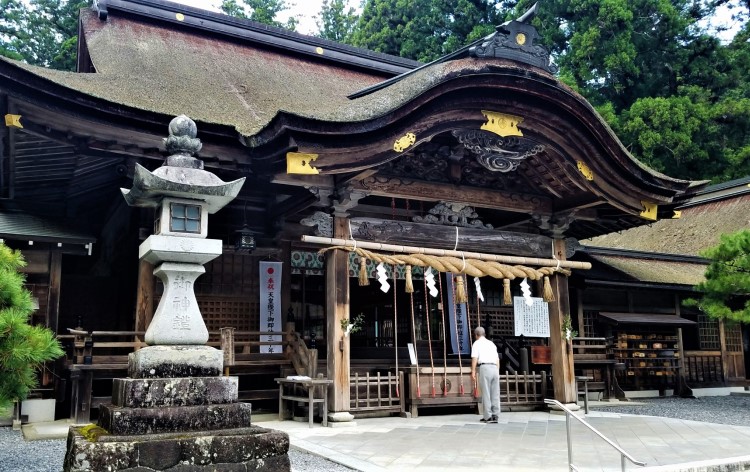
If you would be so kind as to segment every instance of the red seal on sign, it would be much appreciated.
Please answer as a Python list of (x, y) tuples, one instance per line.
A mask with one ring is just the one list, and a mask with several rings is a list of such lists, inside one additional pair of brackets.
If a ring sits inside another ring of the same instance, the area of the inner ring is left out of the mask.
[(274, 273), (274, 269), (271, 267), (270, 266), (267, 270), (267, 272), (269, 275)]

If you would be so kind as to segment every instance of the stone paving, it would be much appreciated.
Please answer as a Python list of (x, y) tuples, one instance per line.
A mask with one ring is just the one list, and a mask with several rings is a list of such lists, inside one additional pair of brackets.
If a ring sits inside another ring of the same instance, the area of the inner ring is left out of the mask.
[[(478, 470), (491, 471), (567, 471), (567, 448), (564, 415), (541, 412), (502, 412), (499, 424), (480, 424), (476, 415), (422, 416), (416, 419), (390, 418), (359, 419), (355, 427), (325, 428), (318, 425), (311, 429), (304, 423), (285, 421), (264, 422), (261, 426), (284, 430), (289, 433), (293, 446), (322, 456), (358, 470), (367, 471), (411, 471), (415, 470), (446, 471)], [(745, 456), (750, 453), (750, 427), (724, 425), (657, 417), (593, 412), (586, 416), (587, 421), (637, 459), (654, 466)], [(575, 420), (572, 424), (574, 463), (581, 471), (620, 471), (620, 457), (618, 453)], [(627, 470), (641, 469), (629, 463)]]

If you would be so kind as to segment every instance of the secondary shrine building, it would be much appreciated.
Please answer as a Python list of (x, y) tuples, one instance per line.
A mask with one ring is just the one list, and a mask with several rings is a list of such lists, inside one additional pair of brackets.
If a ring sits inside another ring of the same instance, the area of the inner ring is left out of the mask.
[[(720, 187), (674, 179), (648, 169), (632, 157), (589, 103), (555, 77), (556, 69), (533, 27), (524, 21), (508, 21), (493, 34), (431, 64), (422, 64), (159, 0), (108, 0), (80, 13), (77, 72), (60, 72), (0, 58), (0, 109), (5, 118), (0, 149), (0, 237), (27, 256), (27, 285), (40, 305), (32, 320), (57, 331), (69, 355), (44, 372), (40, 394), (58, 400), (57, 415), (84, 419), (110, 394), (111, 378), (125, 375), (125, 354), (138, 348), (163, 290), (148, 263), (138, 263), (137, 245), (154, 231), (154, 210), (127, 207), (119, 188), (130, 188), (136, 163), (152, 170), (162, 164), (168, 122), (181, 113), (195, 120), (203, 147), (197, 156), (224, 181), (247, 178), (238, 199), (212, 217), (208, 237), (225, 241), (223, 256), (208, 264), (194, 288), (214, 345), (227, 347), (227, 373), (240, 376), (241, 395), (259, 409), (276, 407), (279, 393), (273, 379), (290, 373), (331, 378), (329, 411), (361, 414), (411, 411), (415, 415), (421, 407), (476, 404), (469, 374), (470, 329), (482, 324), (503, 351), (503, 406), (537, 406), (546, 395), (567, 404), (577, 401), (576, 374), (592, 377), (589, 387), (608, 397), (632, 390), (684, 393), (699, 385), (726, 385), (746, 378), (747, 328), (722, 324), (681, 306), (706, 267), (697, 251), (715, 243), (716, 232), (747, 227), (747, 219), (732, 217), (731, 211), (747, 211), (746, 181)], [(727, 223), (686, 243), (676, 235), (716, 218)], [(171, 215), (192, 226), (189, 215)]]

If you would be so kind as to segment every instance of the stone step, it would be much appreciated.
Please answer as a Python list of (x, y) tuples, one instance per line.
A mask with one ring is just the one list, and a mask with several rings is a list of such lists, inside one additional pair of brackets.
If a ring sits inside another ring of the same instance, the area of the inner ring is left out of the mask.
[(218, 404), (226, 404), (236, 402), (238, 398), (238, 377), (193, 377), (191, 378), (165, 378), (143, 379), (121, 378), (113, 379), (113, 387), (112, 404), (119, 407), (142, 408), (161, 406), (188, 406)]
[(234, 403), (222, 405), (181, 406), (166, 406), (150, 408), (130, 408), (107, 405), (100, 406), (99, 426), (111, 434), (118, 435), (128, 435), (151, 434), (178, 431), (209, 431), (227, 428), (237, 428), (248, 427), (251, 422), (251, 405), (246, 403)]
[(251, 470), (257, 472), (288, 472), (290, 468), (288, 455), (289, 439), (286, 433), (259, 427), (253, 427), (206, 432), (150, 434), (135, 437), (112, 435), (93, 425), (71, 427), (69, 431), (68, 448), (64, 463), (64, 472), (103, 471), (188, 471), (201, 472)]

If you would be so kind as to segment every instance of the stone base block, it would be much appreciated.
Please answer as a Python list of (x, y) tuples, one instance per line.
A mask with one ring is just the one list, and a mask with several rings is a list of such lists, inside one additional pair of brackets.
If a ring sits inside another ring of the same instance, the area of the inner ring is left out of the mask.
[(192, 378), (153, 378), (145, 379), (119, 378), (113, 380), (113, 389), (112, 402), (114, 406), (133, 408), (138, 408), (162, 406), (188, 406), (218, 404), (225, 404), (236, 402), (238, 397), (238, 377), (194, 377)]
[(223, 368), (223, 352), (209, 346), (163, 346), (150, 346), (129, 354), (128, 376), (132, 378), (159, 378), (182, 377), (209, 377), (221, 375)]
[(152, 434), (165, 432), (182, 431), (205, 431), (218, 430), (226, 428), (239, 428), (251, 426), (251, 405), (243, 403), (233, 403), (221, 405), (183, 406), (144, 408), (127, 408), (104, 405), (100, 406), (99, 426), (111, 434), (124, 435)]
[(102, 471), (123, 472), (163, 471), (168, 472), (218, 472), (287, 472), (291, 469), (288, 456), (289, 440), (287, 433), (258, 427), (254, 427), (206, 432), (155, 434), (139, 436), (119, 436), (110, 434), (93, 424), (81, 427), (70, 427), (68, 438), (68, 447), (64, 463), (64, 472)]

